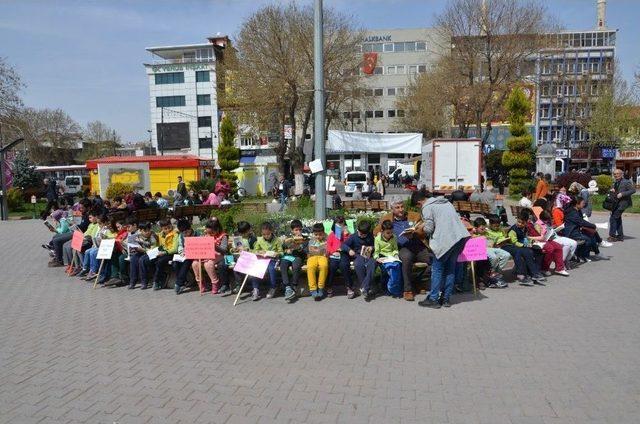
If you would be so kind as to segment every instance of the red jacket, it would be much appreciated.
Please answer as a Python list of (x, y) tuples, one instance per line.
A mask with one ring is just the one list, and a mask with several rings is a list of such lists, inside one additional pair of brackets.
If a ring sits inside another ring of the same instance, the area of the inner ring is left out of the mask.
[(340, 240), (333, 231), (329, 235), (327, 239), (327, 254), (330, 256), (337, 251), (340, 251), (342, 243), (348, 238), (350, 234), (348, 232), (344, 227)]

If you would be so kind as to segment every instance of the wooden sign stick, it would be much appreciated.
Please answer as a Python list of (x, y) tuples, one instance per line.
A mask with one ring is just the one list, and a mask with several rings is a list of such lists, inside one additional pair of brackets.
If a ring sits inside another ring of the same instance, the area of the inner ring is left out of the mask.
[(100, 263), (99, 269), (94, 282), (93, 289), (96, 289), (98, 283), (99, 277), (100, 279), (101, 272), (103, 268), (104, 262), (106, 260), (102, 259)]
[(233, 306), (236, 306), (237, 303), (245, 285), (249, 276), (248, 274), (245, 274), (245, 277), (242, 283), (234, 301)]
[(477, 287), (475, 269), (475, 263), (476, 262), (472, 261), (470, 262), (471, 266), (472, 278), (473, 289), (473, 292), (474, 296), (477, 296)]

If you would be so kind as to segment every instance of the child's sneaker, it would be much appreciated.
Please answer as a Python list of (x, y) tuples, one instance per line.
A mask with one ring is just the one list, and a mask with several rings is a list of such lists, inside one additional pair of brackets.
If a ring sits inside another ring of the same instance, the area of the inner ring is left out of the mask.
[(556, 271), (556, 275), (557, 274), (568, 277), (570, 274), (565, 270), (561, 270), (563, 271)]
[(318, 291), (317, 290), (314, 290), (310, 291), (310, 293), (311, 297), (315, 299), (318, 295)]
[(518, 283), (523, 286), (533, 287), (533, 281), (527, 276), (526, 276), (522, 278), (518, 278)]
[(258, 301), (260, 299), (260, 295), (259, 290), (258, 288), (254, 288), (252, 291), (252, 301)]
[(287, 286), (285, 290), (285, 300), (289, 302), (296, 298), (296, 292), (289, 286)]
[(80, 278), (85, 277), (89, 272), (89, 270), (87, 269), (81, 269), (80, 271), (71, 275), (74, 275)]
[(86, 281), (89, 281), (93, 279), (97, 276), (97, 273), (91, 272), (89, 272), (89, 273), (85, 275), (83, 279)]
[(230, 290), (229, 286), (225, 284), (226, 285), (222, 285), (219, 291), (220, 294), (225, 294), (230, 292)]
[(317, 292), (317, 295), (315, 299), (316, 301), (320, 301), (324, 297), (324, 293), (323, 289), (319, 289)]
[(354, 299), (355, 297), (355, 293), (350, 287), (347, 291), (347, 298), (350, 299)]
[(271, 299), (275, 297), (276, 289), (274, 288), (270, 288), (267, 293), (266, 297), (267, 299)]
[(328, 288), (326, 291), (326, 296), (329, 298), (333, 297), (333, 295), (334, 293), (332, 288)]

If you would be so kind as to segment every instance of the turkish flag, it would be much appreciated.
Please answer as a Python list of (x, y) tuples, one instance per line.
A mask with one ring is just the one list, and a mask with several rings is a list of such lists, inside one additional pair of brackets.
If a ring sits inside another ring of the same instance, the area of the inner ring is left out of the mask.
[(372, 53), (374, 52), (370, 53), (365, 53), (364, 56), (362, 69), (364, 73), (369, 75), (373, 74), (375, 68), (377, 63), (378, 53)]

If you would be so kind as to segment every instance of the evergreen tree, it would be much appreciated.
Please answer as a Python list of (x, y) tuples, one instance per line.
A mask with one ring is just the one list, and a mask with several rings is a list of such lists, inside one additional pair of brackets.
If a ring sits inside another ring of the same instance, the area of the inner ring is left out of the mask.
[(221, 169), (222, 176), (229, 184), (233, 193), (235, 193), (237, 189), (237, 176), (233, 171), (239, 167), (240, 150), (235, 145), (235, 128), (233, 123), (228, 115), (225, 115), (221, 124), (219, 145), (217, 149), (218, 157), (218, 162)]
[(40, 176), (36, 171), (36, 167), (30, 160), (24, 152), (19, 151), (14, 161), (12, 173), (13, 177), (13, 182), (12, 184), (14, 187), (27, 189), (28, 188), (40, 187), (42, 183)]
[(506, 108), (509, 113), (510, 130), (511, 136), (507, 141), (507, 148), (502, 157), (502, 164), (509, 169), (509, 180), (510, 178), (509, 191), (510, 194), (518, 194), (530, 185), (531, 181), (529, 174), (531, 168), (534, 163), (533, 143), (533, 139), (526, 127), (525, 123), (531, 112), (531, 106), (524, 93), (520, 87), (516, 87), (512, 91), (506, 103)]

